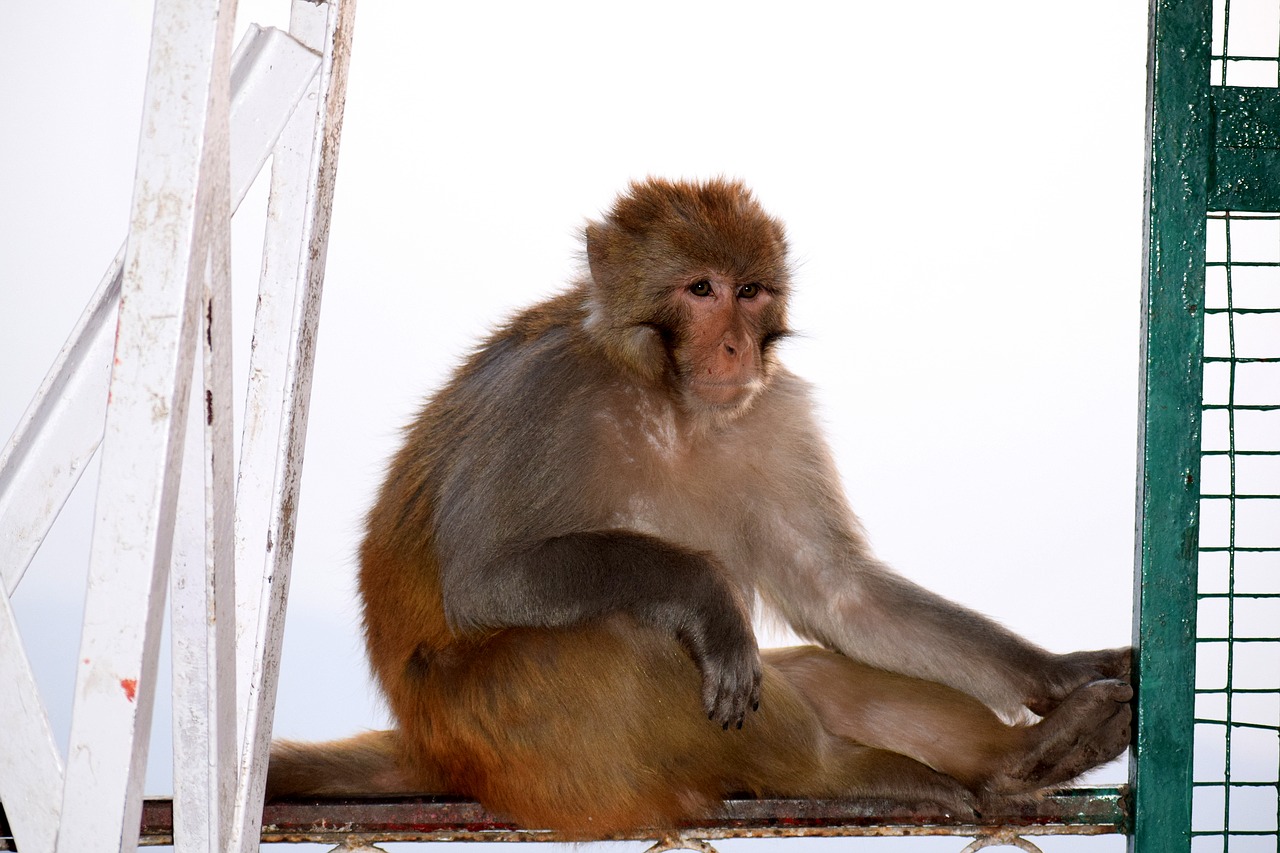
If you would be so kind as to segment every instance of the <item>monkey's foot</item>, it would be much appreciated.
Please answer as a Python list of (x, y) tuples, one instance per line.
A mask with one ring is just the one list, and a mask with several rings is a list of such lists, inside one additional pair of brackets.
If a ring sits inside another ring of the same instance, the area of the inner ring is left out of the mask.
[(972, 820), (978, 816), (975, 793), (956, 779), (902, 754), (868, 747), (842, 738), (832, 740), (829, 756), (832, 764), (817, 787), (806, 791), (807, 795), (821, 797), (853, 797), (885, 800), (910, 809), (927, 813), (943, 812), (961, 820)]
[(978, 797), (973, 792), (954, 780), (942, 774), (934, 774), (939, 778), (926, 780), (913, 778), (895, 780), (896, 784), (885, 786), (883, 790), (875, 790), (871, 792), (858, 792), (874, 796), (880, 796), (918, 812), (928, 813), (941, 812), (961, 821), (974, 821), (982, 815)]
[(938, 791), (931, 794), (924, 794), (907, 800), (913, 807), (922, 811), (940, 811), (960, 821), (973, 821), (981, 816), (977, 798), (962, 786), (960, 790)]
[(1134, 693), (1129, 684), (1115, 679), (1103, 679), (1084, 684), (1068, 695), (1050, 715), (1027, 731), (1032, 740), (1029, 748), (1013, 761), (1009, 769), (992, 781), (991, 789), (1003, 793), (1024, 792), (1062, 784), (1086, 771), (1119, 755), (1129, 745), (1131, 712), (1128, 704)]

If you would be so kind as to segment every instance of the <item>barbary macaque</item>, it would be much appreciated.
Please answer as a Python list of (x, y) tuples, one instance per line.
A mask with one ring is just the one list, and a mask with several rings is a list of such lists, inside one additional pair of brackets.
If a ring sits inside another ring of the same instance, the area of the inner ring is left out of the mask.
[[(1120, 753), (1129, 743), (1129, 649), (1055, 655), (897, 575), (871, 553), (815, 422), (808, 386), (779, 363), (776, 346), (786, 335), (791, 278), (784, 229), (739, 182), (635, 182), (603, 218), (585, 227), (587, 268), (568, 290), (519, 314), (485, 341), (411, 424), (367, 520), (359, 579), (368, 652), (397, 728), (326, 744), (276, 743), (269, 773), (268, 796), (448, 792), (471, 796), (518, 823), (588, 837), (704, 816), (728, 793), (812, 797), (880, 797), (939, 805), (963, 816), (1060, 785)], [(757, 598), (812, 645), (759, 652), (749, 617)]]

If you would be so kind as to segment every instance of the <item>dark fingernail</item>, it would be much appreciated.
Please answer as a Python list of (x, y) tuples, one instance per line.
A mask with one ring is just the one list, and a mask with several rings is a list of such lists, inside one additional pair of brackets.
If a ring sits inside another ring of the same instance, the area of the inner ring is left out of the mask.
[(753, 703), (752, 707), (752, 711), (758, 711), (759, 705), (759, 701), (757, 701)]
[(727, 731), (729, 728), (729, 723), (725, 722), (722, 727), (722, 731)]
[(743, 728), (743, 719), (740, 718), (737, 722), (736, 727), (739, 731)]

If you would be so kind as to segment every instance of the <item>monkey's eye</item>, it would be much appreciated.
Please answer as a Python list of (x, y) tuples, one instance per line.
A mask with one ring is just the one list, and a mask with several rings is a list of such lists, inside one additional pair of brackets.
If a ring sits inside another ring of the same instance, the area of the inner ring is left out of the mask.
[(689, 290), (694, 296), (704, 297), (712, 295), (712, 287), (710, 282), (704, 279), (695, 282), (689, 286)]
[(752, 299), (757, 296), (761, 288), (758, 283), (753, 282), (741, 286), (738, 290), (738, 297), (744, 299)]

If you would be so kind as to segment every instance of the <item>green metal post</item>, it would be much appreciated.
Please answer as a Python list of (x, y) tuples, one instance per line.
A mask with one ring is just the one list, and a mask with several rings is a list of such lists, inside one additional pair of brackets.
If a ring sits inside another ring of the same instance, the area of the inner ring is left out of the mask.
[(1128, 849), (1137, 853), (1179, 853), (1190, 849), (1192, 773), (1194, 640), (1197, 566), (1206, 209), (1211, 130), (1210, 71), (1211, 0), (1152, 0), (1150, 11), (1147, 122), (1148, 154), (1145, 202), (1141, 415), (1134, 632), (1138, 686), (1137, 727), (1131, 771), (1134, 823)]

